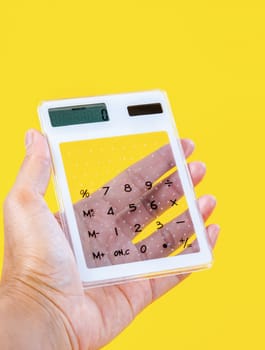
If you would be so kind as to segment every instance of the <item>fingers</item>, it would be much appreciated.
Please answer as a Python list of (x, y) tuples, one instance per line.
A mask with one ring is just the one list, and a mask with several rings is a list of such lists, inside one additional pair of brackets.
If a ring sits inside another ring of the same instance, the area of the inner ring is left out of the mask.
[(27, 191), (42, 195), (43, 196), (46, 191), (48, 184), (50, 176), (51, 164), (48, 145), (44, 136), (35, 130), (29, 130), (26, 135), (26, 141), (25, 139), (26, 149), (26, 156), (24, 160), (21, 168), (16, 180), (15, 186), (15, 190), (22, 189), (25, 194)]
[[(117, 224), (126, 234), (126, 231), (131, 239), (135, 234), (134, 225), (140, 225), (142, 229), (149, 223), (168, 209), (173, 206), (173, 204), (180, 200), (183, 195), (183, 190), (178, 172), (174, 172), (173, 174), (161, 181), (156, 185), (135, 203), (125, 203), (127, 204), (124, 209), (119, 215), (117, 219)], [(203, 179), (206, 170), (204, 164), (200, 162), (193, 162), (189, 164), (189, 168), (194, 187)]]
[[(21, 241), (25, 242), (25, 235), (29, 238), (31, 233), (28, 227), (33, 216), (40, 213), (45, 213), (45, 225), (47, 225), (48, 217), (52, 216), (47, 207), (42, 197), (46, 190), (50, 175), (50, 161), (48, 145), (43, 135), (34, 130), (29, 130), (26, 136), (26, 155), (14, 185), (6, 199), (4, 205), (6, 243), (10, 245), (9, 253), (14, 251), (16, 247), (21, 247)], [(15, 244), (18, 239), (20, 241), (19, 245)]]
[[(164, 174), (175, 166), (175, 163), (171, 148), (169, 144), (167, 144), (131, 166), (113, 179), (92, 195), (94, 200), (104, 199), (106, 201), (118, 211), (122, 210), (125, 204), (129, 203), (140, 197), (144, 193), (148, 191), (154, 182)], [(194, 148), (194, 144), (189, 140), (185, 139), (181, 141), (185, 156), (188, 157), (192, 152)]]
[[(144, 259), (149, 259), (167, 256), (172, 253), (181, 246), (184, 248), (191, 248), (194, 252), (197, 245), (190, 245), (189, 239), (194, 232), (194, 228), (190, 216), (188, 209), (181, 215), (167, 224), (163, 228), (156, 230), (152, 235), (141, 241), (136, 244), (138, 251), (141, 252), (141, 247), (145, 246), (149, 248), (146, 249)], [(214, 197), (208, 195), (200, 198), (198, 201), (199, 208), (204, 220), (206, 220), (210, 216), (214, 209), (216, 204)]]

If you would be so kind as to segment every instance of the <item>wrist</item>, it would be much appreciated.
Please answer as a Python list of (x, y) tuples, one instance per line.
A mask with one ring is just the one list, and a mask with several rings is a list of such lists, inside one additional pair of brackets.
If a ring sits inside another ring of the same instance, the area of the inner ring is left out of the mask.
[(26, 294), (22, 291), (17, 290), (15, 291), (5, 287), (0, 287), (0, 348), (9, 349), (22, 349), (33, 350), (47, 349), (51, 350), (59, 349), (72, 350), (70, 327), (67, 327), (67, 322), (64, 320), (62, 315), (58, 313), (55, 306), (50, 305), (41, 294), (38, 298), (30, 293)]

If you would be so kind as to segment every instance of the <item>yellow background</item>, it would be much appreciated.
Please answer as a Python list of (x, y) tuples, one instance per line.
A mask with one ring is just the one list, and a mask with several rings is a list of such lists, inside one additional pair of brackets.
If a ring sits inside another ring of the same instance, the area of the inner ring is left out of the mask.
[[(204, 1), (176, 1), (162, 0), (106, 1), (58, 0), (34, 1), (19, 0), (15, 1), (0, 1), (0, 32), (1, 170), (0, 196), (2, 203), (13, 182), (24, 154), (23, 141), (25, 130), (39, 126), (36, 110), (38, 104), (43, 100), (58, 98), (86, 96), (161, 88), (168, 92), (181, 135), (195, 139), (197, 148), (193, 159), (203, 159), (206, 163), (209, 171), (205, 180), (198, 188), (198, 194), (211, 192), (215, 194), (218, 200), (217, 210), (209, 222), (219, 222), (222, 228), (221, 236), (215, 251), (215, 264), (211, 270), (197, 273), (151, 306), (136, 319), (134, 323), (108, 346), (107, 350), (128, 349), (259, 349), (265, 348), (264, 331), (265, 318), (264, 285), (264, 175), (263, 153), (264, 149), (265, 51), (265, 5), (263, 1)], [(50, 187), (47, 198), (52, 209), (56, 207), (52, 187)], [(1, 249), (4, 244), (1, 230)]]

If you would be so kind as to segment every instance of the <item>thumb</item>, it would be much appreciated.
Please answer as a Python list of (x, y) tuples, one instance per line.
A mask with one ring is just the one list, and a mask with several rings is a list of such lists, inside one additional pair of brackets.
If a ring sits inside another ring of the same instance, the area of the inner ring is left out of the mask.
[[(5, 249), (4, 250), (5, 254), (3, 276), (12, 275), (14, 269), (13, 264), (17, 265), (17, 256), (23, 256), (23, 243), (28, 247), (24, 251), (29, 252), (28, 248), (30, 245), (34, 246), (36, 240), (40, 239), (40, 229), (35, 227), (32, 218), (38, 214), (38, 219), (40, 227), (42, 221), (49, 222), (50, 214), (43, 198), (49, 181), (51, 165), (48, 145), (43, 135), (35, 130), (29, 130), (26, 135), (25, 144), (26, 142), (26, 155), (23, 162), (14, 185), (7, 197), (4, 204)], [(37, 230), (38, 235), (34, 234)], [(41, 219), (43, 215), (45, 219)]]
[(51, 163), (49, 149), (47, 142), (44, 136), (36, 130), (30, 129), (26, 134), (25, 141), (26, 151), (26, 155), (22, 165), (15, 184), (15, 188), (19, 189), (23, 188), (24, 191), (34, 192), (34, 194), (39, 194), (43, 196), (45, 193), (49, 182), (51, 167)]
[[(65, 276), (69, 279), (70, 272), (75, 275), (78, 280), (74, 258), (69, 245), (62, 230), (54, 216), (49, 209), (43, 197), (46, 191), (49, 181), (51, 170), (51, 161), (48, 144), (44, 136), (36, 130), (29, 130), (26, 135), (26, 155), (23, 162), (14, 185), (6, 199), (4, 206), (5, 247), (4, 252), (3, 278), (7, 280), (14, 276), (16, 280), (20, 280), (24, 279), (29, 285), (36, 282), (34, 289), (39, 289), (38, 281), (45, 281), (46, 285), (53, 282), (53, 287), (64, 283)], [(45, 276), (50, 278), (49, 282), (45, 280)]]

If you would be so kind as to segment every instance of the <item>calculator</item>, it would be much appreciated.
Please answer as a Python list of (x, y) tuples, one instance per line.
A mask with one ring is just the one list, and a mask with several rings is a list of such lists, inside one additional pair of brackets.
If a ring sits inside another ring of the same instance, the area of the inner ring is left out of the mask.
[(38, 110), (42, 130), (47, 137), (53, 165), (53, 176), (60, 209), (60, 218), (65, 232), (73, 251), (84, 288), (119, 283), (132, 280), (190, 272), (212, 266), (212, 252), (206, 234), (205, 226), (199, 210), (187, 164), (166, 93), (159, 90), (80, 98), (65, 99), (43, 102)]

